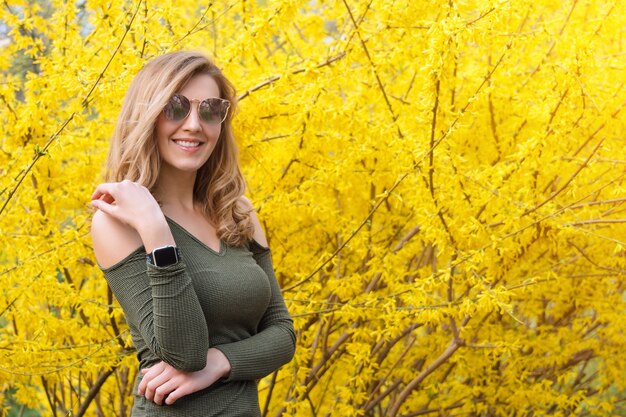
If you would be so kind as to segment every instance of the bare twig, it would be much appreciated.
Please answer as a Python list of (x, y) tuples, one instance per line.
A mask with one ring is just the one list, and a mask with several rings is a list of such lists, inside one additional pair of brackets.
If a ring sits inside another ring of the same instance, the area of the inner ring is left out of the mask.
[(118, 368), (114, 367), (100, 374), (93, 385), (91, 386), (89, 391), (83, 402), (80, 406), (76, 413), (72, 417), (82, 417), (85, 413), (93, 400), (99, 392), (102, 386), (106, 381), (109, 376)]
[[(387, 372), (379, 381), (377, 385), (369, 392), (370, 396), (368, 400), (361, 408), (367, 413), (373, 408), (377, 405), (387, 396), (392, 392), (388, 390), (381, 394), (376, 397), (372, 397), (372, 395), (382, 388), (386, 384), (392, 373), (402, 362), (402, 361), (406, 355), (411, 349), (417, 339), (414, 336), (407, 344), (405, 348)], [(390, 348), (396, 344), (394, 342), (388, 346)], [(381, 363), (380, 356), (379, 354), (379, 363)], [(410, 329), (411, 331), (414, 329)]]
[[(249, 96), (250, 94), (270, 85), (275, 82), (281, 79), (283, 77), (280, 75), (275, 75), (251, 88), (247, 90), (238, 96), (238, 101), (242, 100)], [(343, 52), (339, 54), (329, 58), (324, 62), (316, 66), (317, 70), (318, 69), (331, 64), (336, 61), (341, 59), (345, 57), (347, 53)], [(292, 76), (306, 71), (305, 67), (291, 71)]]
[(404, 403), (412, 392), (420, 385), (423, 380), (451, 357), (458, 349), (461, 346), (455, 337), (450, 343), (443, 353), (423, 370), (412, 380), (408, 384), (391, 405), (386, 415), (390, 417), (395, 417), (403, 403)]
[(569, 186), (569, 185), (584, 168), (587, 167), (589, 162), (593, 156), (598, 150), (601, 146), (605, 138), (599, 140), (597, 144), (587, 158), (570, 177), (559, 189), (555, 191), (547, 198), (545, 200), (534, 207), (523, 212), (520, 216), (521, 217), (525, 216), (539, 209), (552, 200)]
[(214, 4), (210, 1), (208, 5), (205, 9), (202, 15), (201, 16), (191, 29), (187, 30), (189, 31), (179, 39), (173, 44), (175, 46), (179, 44), (185, 39), (193, 33), (202, 21), (203, 21), (207, 14), (211, 9), (213, 5)]
[(366, 217), (360, 224), (342, 244), (324, 261), (307, 276), (298, 282), (293, 284), (290, 286), (283, 289), (284, 292), (290, 291), (309, 281), (312, 277), (333, 259), (337, 256), (337, 255), (359, 232), (363, 228), (378, 209), (389, 197), (392, 193), (409, 174), (410, 173), (404, 173), (397, 181), (374, 206), (370, 211)]
[[(359, 25), (356, 20), (346, 0), (342, 0), (347, 10), (361, 44), (377, 81), (377, 83), (385, 101), (394, 122), (396, 122), (398, 116), (394, 113), (392, 105), (386, 92), (385, 88), (379, 75), (375, 64), (370, 54), (365, 42), (362, 37), (360, 32)], [(404, 137), (398, 125), (397, 127), (399, 136)], [(369, 4), (371, 5), (371, 0)]]
[(583, 220), (566, 224), (566, 226), (578, 226), (592, 224), (609, 224), (626, 223), (626, 219), (590, 219), (588, 220)]
[(35, 260), (42, 256), (55, 251), (59, 248), (65, 246), (74, 242), (81, 238), (86, 236), (90, 233), (88, 232), (82, 234), (75, 238), (52, 247), (47, 250), (32, 256), (29, 258), (25, 259), (18, 264), (10, 268), (8, 268), (0, 272), (0, 276), (11, 272), (22, 266), (27, 263)]

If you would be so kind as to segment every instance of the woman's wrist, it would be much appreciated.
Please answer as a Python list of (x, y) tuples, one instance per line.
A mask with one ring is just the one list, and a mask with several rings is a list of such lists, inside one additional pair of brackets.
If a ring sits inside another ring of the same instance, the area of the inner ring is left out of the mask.
[(159, 217), (158, 215), (142, 218), (136, 229), (141, 238), (147, 253), (151, 253), (156, 248), (167, 246), (175, 246), (175, 242), (164, 215), (161, 212)]
[(214, 364), (221, 379), (226, 379), (230, 376), (231, 370), (231, 366), (230, 362), (223, 352), (216, 348), (210, 348), (207, 355), (207, 362)]

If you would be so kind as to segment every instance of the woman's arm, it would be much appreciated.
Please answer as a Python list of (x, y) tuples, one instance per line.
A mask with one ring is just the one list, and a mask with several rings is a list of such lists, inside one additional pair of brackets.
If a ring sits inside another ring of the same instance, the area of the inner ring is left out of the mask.
[[(267, 245), (267, 241), (255, 212), (251, 211), (252, 219), (255, 226), (254, 238), (250, 243), (250, 249), (255, 260), (267, 275), (271, 289), (271, 297), (270, 302), (259, 324), (259, 332), (249, 338), (236, 342), (215, 346), (210, 349), (205, 370), (194, 373), (186, 373), (174, 370), (162, 363), (155, 365), (145, 372), (138, 392), (158, 404), (164, 403), (170, 405), (178, 399), (212, 385), (218, 378), (226, 378), (226, 381), (237, 380), (254, 380), (262, 378), (291, 360), (295, 351), (295, 333), (292, 320), (286, 308), (273, 268), (270, 251)], [(224, 359), (229, 366), (223, 367)], [(215, 371), (216, 367), (222, 371)]]
[(254, 258), (267, 275), (270, 283), (271, 291), (270, 303), (259, 324), (258, 333), (248, 338), (239, 341), (226, 344), (213, 346), (223, 352), (231, 364), (231, 370), (227, 381), (240, 380), (256, 380), (264, 377), (290, 361), (295, 353), (296, 338), (292, 320), (287, 310), (277, 281), (275, 276), (269, 248), (262, 246), (255, 241), (251, 241), (251, 249)]
[(269, 374), (291, 360), (295, 352), (295, 333), (292, 321), (287, 311), (277, 282), (274, 276), (269, 249), (262, 247), (255, 241), (250, 244), (253, 255), (261, 267), (268, 275), (272, 292), (270, 303), (260, 323), (258, 333), (240, 341), (214, 346), (209, 349), (206, 368), (201, 371), (190, 373), (176, 370), (162, 362), (144, 371), (143, 379), (138, 389), (140, 394), (159, 405), (164, 404), (170, 405), (182, 397), (206, 388), (222, 377), (226, 382), (236, 380), (257, 380)]
[(205, 368), (209, 343), (208, 330), (204, 316), (183, 260), (167, 267), (158, 267), (146, 264), (146, 252), (158, 247), (174, 244), (174, 240), (160, 208), (150, 193), (138, 184), (127, 181), (119, 183), (101, 184), (93, 195), (94, 206), (101, 209), (94, 214), (92, 225), (92, 239), (96, 257), (115, 296), (124, 311), (128, 324), (137, 329), (149, 349), (160, 359), (181, 370), (196, 371)]
[(295, 344), (296, 338), (292, 320), (288, 312), (275, 275), (270, 250), (262, 226), (250, 200), (243, 196), (242, 201), (249, 211), (254, 228), (254, 235), (249, 247), (257, 264), (261, 267), (267, 276), (271, 290), (271, 296), (269, 304), (259, 324), (258, 333), (246, 339), (222, 345), (212, 346), (223, 352), (231, 364), (231, 370), (227, 381), (240, 380), (254, 380), (262, 378), (290, 361), (295, 353)]
[(146, 188), (137, 183), (126, 180), (118, 183), (104, 183), (99, 185), (92, 195), (92, 205), (103, 213), (94, 217), (96, 229), (91, 228), (95, 255), (101, 266), (105, 267), (110, 266), (121, 260), (120, 255), (126, 253), (129, 247), (136, 248), (139, 244), (143, 244), (147, 253), (151, 252), (156, 248), (175, 244), (174, 240), (164, 215), (155, 199)]
[(227, 376), (230, 371), (230, 364), (222, 352), (211, 347), (208, 351), (206, 360), (207, 364), (204, 369), (196, 372), (183, 372), (164, 362), (160, 362), (150, 368), (142, 369), (143, 378), (138, 387), (138, 395), (144, 395), (146, 399), (153, 402), (158, 405), (170, 405), (175, 403), (175, 401), (185, 396), (209, 387), (218, 380)]

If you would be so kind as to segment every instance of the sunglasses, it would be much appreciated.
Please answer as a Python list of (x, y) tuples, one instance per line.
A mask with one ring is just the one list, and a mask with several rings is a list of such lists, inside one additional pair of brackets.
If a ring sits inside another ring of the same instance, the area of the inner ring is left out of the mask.
[(204, 123), (215, 125), (220, 124), (226, 119), (231, 103), (227, 100), (219, 98), (208, 98), (202, 101), (195, 99), (190, 100), (186, 97), (179, 94), (175, 94), (170, 99), (163, 110), (163, 114), (168, 120), (177, 122), (186, 119), (189, 115), (191, 111), (191, 102), (198, 102), (198, 116)]

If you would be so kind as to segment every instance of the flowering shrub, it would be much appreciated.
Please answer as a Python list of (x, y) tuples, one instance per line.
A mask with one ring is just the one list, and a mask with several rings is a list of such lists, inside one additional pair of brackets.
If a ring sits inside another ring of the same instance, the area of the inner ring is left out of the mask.
[(265, 416), (395, 416), (442, 415), (503, 416), (624, 416), (626, 380), (624, 297), (626, 199), (624, 146), (626, 87), (625, 16), (622, 3), (590, 0), (538, 1), (415, 0), (269, 1), (151, 2), (143, 0), (78, 2), (7, 0), (0, 8), (0, 123), (0, 395), (5, 413), (33, 412), (45, 416), (129, 416), (137, 362), (121, 312), (96, 265), (90, 244), (88, 200), (100, 176), (117, 113), (130, 79), (149, 58), (174, 49), (201, 49), (212, 55), (240, 91), (235, 124), (250, 195), (270, 239), (276, 271), (298, 331), (298, 348), (293, 362), (259, 383), (261, 407)]

